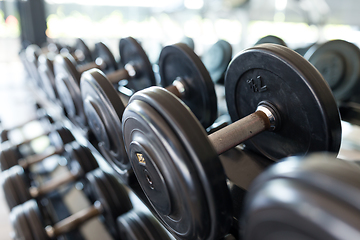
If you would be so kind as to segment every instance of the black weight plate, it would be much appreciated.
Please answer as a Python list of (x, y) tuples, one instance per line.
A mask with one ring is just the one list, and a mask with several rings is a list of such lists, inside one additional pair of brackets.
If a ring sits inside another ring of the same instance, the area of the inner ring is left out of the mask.
[(145, 88), (156, 85), (156, 82), (153, 70), (152, 71), (152, 66), (144, 50), (141, 46), (135, 39), (131, 37), (122, 38), (119, 43), (119, 50), (121, 58), (121, 63), (123, 67), (127, 64), (130, 64), (134, 66), (136, 70), (136, 76), (128, 80), (127, 88), (131, 89), (136, 92)]
[(285, 46), (287, 46), (283, 39), (282, 39), (279, 37), (272, 35), (267, 35), (267, 36), (260, 38), (255, 44), (255, 46), (260, 44), (269, 43), (275, 44), (279, 45), (287, 47)]
[(25, 51), (26, 61), (27, 61), (30, 72), (30, 74), (33, 79), (40, 88), (42, 88), (42, 86), (39, 74), (37, 68), (38, 67), (37, 63), (39, 55), (41, 54), (41, 50), (37, 45), (33, 44), (27, 47)]
[[(17, 155), (17, 151), (16, 147), (10, 147), (10, 146), (5, 148), (3, 143), (2, 149), (3, 148), (0, 152), (0, 157), (1, 171), (7, 170), (13, 166), (17, 165), (18, 163), (19, 156)], [(8, 144), (10, 144), (9, 142)]]
[(334, 41), (329, 41), (321, 45), (315, 45), (307, 51), (304, 57), (318, 69), (330, 86), (336, 100), (341, 101), (349, 100), (353, 95), (359, 93), (360, 83), (360, 49), (355, 45), (343, 40), (332, 40)]
[(164, 89), (157, 87), (151, 87), (134, 94), (124, 112), (123, 119), (123, 128), (124, 140), (128, 155), (137, 179), (155, 211), (157, 217), (170, 232), (181, 239), (217, 239), (228, 231), (228, 227), (231, 223), (231, 202), (224, 171), (215, 151), (212, 147), (203, 128), (186, 106), (175, 96)]
[(42, 222), (42, 218), (40, 212), (37, 202), (34, 200), (30, 200), (23, 204), (23, 210), (27, 219), (29, 225), (31, 229), (33, 236), (35, 240), (48, 240), (49, 238), (45, 230)]
[(217, 100), (214, 85), (209, 74), (201, 60), (187, 45), (180, 43), (168, 46), (161, 51), (159, 61), (159, 70), (161, 78), (161, 85), (165, 87), (172, 85), (173, 81), (179, 78), (185, 83), (186, 95), (180, 99), (188, 106), (198, 119), (203, 126), (205, 128), (209, 127), (215, 120), (217, 116)]
[(8, 135), (9, 131), (5, 129), (2, 129), (0, 135), (0, 139), (1, 143), (2, 143), (9, 140)]
[(23, 168), (19, 166), (15, 166), (10, 169), (7, 171), (11, 171), (9, 177), (12, 178), (14, 187), (15, 185), (15, 190), (18, 196), (19, 200), (19, 202), (15, 203), (18, 205), (27, 201), (31, 199), (32, 198), (29, 191), (30, 184), (28, 179), (27, 179)]
[(256, 150), (272, 160), (277, 160), (287, 156), (298, 154), (305, 154), (309, 152), (324, 151), (337, 152), (340, 146), (341, 136), (341, 127), (339, 115), (336, 103), (329, 87), (318, 71), (307, 61), (297, 53), (283, 46), (271, 44), (262, 44), (244, 51), (232, 60), (226, 74), (225, 85), (227, 105), (232, 121), (240, 119), (254, 112), (261, 101), (266, 101), (274, 105), (280, 114), (281, 124), (277, 131), (265, 131), (245, 142), (246, 147)]
[(19, 206), (14, 207), (10, 213), (10, 219), (12, 226), (14, 230), (14, 239), (34, 240), (38, 240), (33, 238), (32, 230), (27, 220), (23, 205), (17, 205)]
[(117, 179), (112, 175), (101, 170), (101, 169), (97, 169), (85, 175), (90, 183), (94, 194), (97, 200), (100, 201), (104, 209), (103, 214), (105, 221), (106, 226), (115, 234), (118, 235), (118, 232), (116, 224), (116, 218), (132, 209), (132, 205), (126, 189), (123, 185), (119, 183)]
[(170, 238), (166, 232), (154, 218), (150, 213), (147, 213), (133, 210), (124, 214), (117, 218), (118, 226), (120, 233), (120, 238), (123, 240), (166, 240)]
[(80, 89), (80, 75), (75, 66), (75, 60), (69, 55), (64, 56), (60, 55), (56, 55), (54, 63), (55, 82), (59, 97), (70, 119), (75, 121), (81, 125), (86, 126), (86, 118), (84, 113), (83, 106)]
[(232, 46), (227, 41), (223, 40), (219, 40), (206, 51), (202, 56), (201, 60), (202, 60), (212, 79), (214, 83), (216, 83), (222, 80), (223, 78), (228, 65), (230, 63), (232, 56)]
[(75, 139), (73, 135), (69, 129), (65, 127), (61, 126), (58, 126), (55, 131), (53, 131), (48, 135), (49, 137), (50, 144), (56, 148), (57, 149), (62, 149), (64, 146), (65, 145), (73, 141), (75, 141)]
[(100, 42), (95, 44), (95, 49), (96, 57), (101, 59), (105, 64), (105, 68), (102, 68), (102, 71), (104, 71), (104, 73), (108, 73), (116, 71), (118, 68), (117, 62), (116, 61), (113, 55), (109, 49), (104, 43)]
[(308, 50), (316, 44), (317, 43), (314, 43), (307, 46), (303, 47), (301, 47), (293, 50), (303, 56), (305, 55)]
[(16, 191), (17, 191), (13, 176), (12, 171), (7, 170), (2, 173), (2, 176), (3, 180), (2, 185), (5, 199), (10, 210), (14, 207), (17, 206), (20, 201)]
[(120, 175), (130, 168), (130, 166), (124, 146), (122, 135), (121, 122), (123, 112), (125, 107), (115, 89), (105, 76), (98, 70), (93, 69), (83, 73), (81, 80), (81, 91), (84, 104), (84, 108), (90, 128), (94, 134), (101, 147), (100, 148), (105, 158)]
[(47, 54), (41, 54), (38, 59), (38, 70), (44, 91), (49, 99), (53, 102), (56, 102), (58, 97), (55, 88), (55, 77), (53, 65), (53, 60), (55, 56), (51, 56), (51, 52)]
[[(258, 177), (252, 185), (244, 206), (244, 222), (247, 235), (246, 239), (355, 239), (359, 238), (360, 225), (358, 220), (360, 216), (360, 205), (357, 200), (360, 196), (360, 167), (353, 163), (335, 159), (335, 155), (325, 154), (315, 154), (305, 158), (293, 157), (275, 165)], [(339, 226), (343, 226), (336, 231), (327, 226)]]
[(97, 162), (90, 149), (76, 142), (72, 142), (70, 146), (69, 145), (69, 151), (67, 147), (66, 150), (70, 152), (70, 157), (71, 163), (70, 163), (72, 171), (74, 169), (75, 169), (82, 172), (84, 175), (89, 172), (99, 167), (98, 163)]
[(75, 54), (76, 56), (81, 55), (82, 57), (82, 61), (80, 62), (91, 62), (92, 60), (92, 54), (90, 50), (83, 40), (79, 38), (77, 38), (75, 42), (75, 47), (74, 45), (75, 50)]

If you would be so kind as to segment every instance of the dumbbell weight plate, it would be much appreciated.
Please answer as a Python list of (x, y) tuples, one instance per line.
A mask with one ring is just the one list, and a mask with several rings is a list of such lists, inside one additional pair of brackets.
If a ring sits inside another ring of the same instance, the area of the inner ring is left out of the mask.
[(118, 225), (120, 232), (120, 236), (122, 240), (134, 240), (132, 239), (141, 240), (164, 240), (171, 239), (165, 231), (155, 219), (153, 216), (148, 213), (133, 210), (122, 215), (117, 219)]
[[(354, 219), (360, 218), (360, 206), (357, 200), (360, 196), (359, 190), (360, 170), (359, 166), (351, 162), (336, 159), (335, 155), (325, 154), (314, 154), (305, 158), (293, 157), (275, 165), (258, 177), (252, 185), (245, 202), (243, 228), (246, 233), (246, 239), (266, 239), (270, 236), (277, 237), (272, 239), (358, 239), (360, 226)], [(327, 226), (342, 226), (336, 232)], [(284, 198), (278, 192), (286, 193), (291, 198)]]
[[(114, 233), (112, 234), (118, 235), (118, 229), (116, 223), (116, 218), (121, 215), (132, 209), (132, 205), (127, 192), (125, 188), (118, 181), (115, 177), (110, 174), (103, 172), (100, 168), (87, 174), (86, 176), (90, 183), (94, 191), (95, 198), (100, 201), (104, 209), (103, 214), (107, 227)], [(113, 186), (113, 188), (107, 187), (109, 186)]]
[(78, 38), (77, 38), (75, 42), (75, 55), (77, 50), (82, 52), (84, 58), (82, 62), (91, 62), (92, 60), (92, 55), (90, 50), (87, 45), (86, 45), (82, 39)]
[(15, 239), (38, 240), (33, 237), (32, 232), (33, 230), (29, 224), (25, 214), (23, 212), (23, 205), (18, 205), (20, 206), (17, 206), (13, 209), (12, 210), (10, 214), (10, 219), (12, 226), (14, 230), (14, 239)]
[(31, 233), (32, 233), (35, 240), (47, 240), (49, 239), (46, 233), (42, 224), (39, 220), (41, 215), (37, 204), (34, 199), (33, 201), (28, 201), (23, 204), (24, 213), (26, 217), (27, 220), (28, 218), (28, 223), (31, 229)]
[[(227, 71), (225, 79), (226, 101), (233, 122), (254, 112), (261, 101), (266, 100), (275, 106), (281, 114), (281, 128), (277, 130), (264, 132), (244, 142), (246, 146), (256, 150), (272, 160), (277, 160), (298, 153), (303, 153), (318, 151), (338, 152), (340, 145), (341, 128), (338, 110), (330, 89), (320, 74), (303, 58), (292, 50), (277, 45), (266, 44), (256, 46), (244, 52), (232, 61)], [(265, 60), (269, 64), (263, 64)]]
[[(3, 171), (10, 168), (10, 167), (18, 164), (18, 156), (16, 155), (16, 151), (17, 151), (16, 147), (10, 147), (10, 146), (6, 148), (4, 146), (5, 143), (3, 143), (3, 148), (0, 152), (0, 159), (1, 167), (1, 171)], [(11, 144), (9, 143), (8, 143), (9, 145)]]
[(187, 92), (186, 96), (182, 97), (182, 101), (191, 109), (202, 125), (206, 128), (210, 126), (215, 120), (217, 116), (217, 101), (214, 86), (209, 73), (202, 62), (196, 55), (187, 45), (180, 43), (168, 46), (163, 49), (160, 55), (159, 62), (159, 70), (161, 78), (161, 85), (164, 87), (171, 85), (176, 78), (180, 77), (186, 84)]
[(53, 131), (48, 134), (49, 139), (51, 146), (53, 146), (57, 149), (61, 149), (63, 148), (65, 144), (75, 141), (75, 139), (73, 135), (69, 129), (65, 127), (61, 126), (57, 126), (59, 127), (56, 127), (56, 131)]
[(102, 144), (100, 147), (103, 153), (112, 166), (118, 173), (122, 173), (131, 167), (127, 157), (124, 146), (122, 136), (121, 121), (123, 112), (125, 107), (120, 99), (118, 94), (112, 85), (100, 71), (96, 70), (91, 70), (83, 73), (81, 84), (81, 91), (84, 104), (84, 109), (88, 118), (89, 125), (97, 140)]
[(140, 91), (132, 97), (123, 116), (123, 131), (124, 141), (133, 169), (142, 188), (154, 209), (157, 217), (170, 232), (180, 238), (187, 239), (216, 239), (227, 231), (230, 224), (231, 200), (226, 184), (226, 177), (219, 159), (215, 151), (210, 144), (206, 133), (193, 114), (176, 98), (169, 92), (161, 88), (153, 87)]
[(276, 36), (272, 35), (268, 35), (264, 37), (259, 39), (255, 44), (256, 45), (267, 43), (270, 43), (279, 45), (287, 47), (287, 46), (283, 39), (280, 38)]
[(55, 77), (54, 73), (53, 64), (50, 58), (54, 58), (56, 54), (50, 53), (46, 53), (48, 54), (41, 54), (38, 59), (38, 70), (40, 77), (43, 89), (48, 98), (52, 101), (55, 102), (57, 101), (57, 94), (55, 88)]
[(336, 100), (341, 101), (345, 101), (351, 98), (354, 94), (359, 93), (360, 81), (360, 50), (356, 45), (342, 40), (332, 40), (334, 41), (329, 41), (321, 45), (315, 45), (307, 51), (304, 57), (307, 59), (318, 69), (330, 86)]
[(107, 73), (115, 71), (118, 69), (118, 66), (113, 54), (111, 52), (107, 46), (104, 43), (100, 42), (95, 44), (95, 50), (96, 56), (104, 61), (106, 67), (103, 69), (101, 70), (105, 73)]
[(226, 41), (224, 40), (219, 40), (207, 51), (202, 55), (202, 60), (212, 79), (214, 83), (220, 82), (222, 80), (227, 67), (231, 60), (232, 56), (232, 48), (230, 44)]
[(73, 142), (65, 147), (67, 155), (66, 158), (70, 160), (69, 168), (73, 171), (81, 171), (82, 173), (86, 173), (91, 171), (99, 167), (97, 161), (89, 148), (82, 145), (76, 142)]
[(124, 66), (129, 63), (136, 67), (137, 74), (135, 79), (130, 79), (127, 84), (126, 87), (133, 90), (135, 92), (148, 87), (156, 85), (156, 82), (153, 70), (150, 62), (146, 54), (143, 49), (137, 41), (134, 38), (129, 37), (120, 39), (119, 50), (121, 58), (121, 64)]

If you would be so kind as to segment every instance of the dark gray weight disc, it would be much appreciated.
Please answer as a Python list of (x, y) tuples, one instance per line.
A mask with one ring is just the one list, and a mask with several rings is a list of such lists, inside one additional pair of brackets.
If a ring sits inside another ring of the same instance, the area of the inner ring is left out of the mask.
[(100, 168), (94, 156), (89, 148), (82, 145), (76, 142), (72, 142), (70, 146), (65, 150), (69, 151), (71, 170), (76, 170), (80, 171), (84, 174), (96, 169), (96, 168)]
[(24, 211), (24, 207), (23, 205), (19, 205), (15, 207), (14, 207), (10, 213), (10, 219), (12, 226), (14, 230), (14, 239), (15, 239), (38, 240), (33, 237), (33, 235), (32, 230), (30, 225), (29, 224)]
[(113, 175), (104, 172), (100, 169), (96, 169), (86, 175), (86, 176), (90, 183), (94, 194), (97, 200), (100, 201), (104, 209), (103, 214), (106, 226), (116, 235), (119, 234), (117, 229), (116, 222), (116, 218), (121, 215), (127, 212), (133, 208), (129, 197), (126, 188), (121, 184), (118, 181)]
[(132, 239), (141, 240), (170, 240), (170, 238), (163, 228), (160, 225), (151, 214), (138, 211), (132, 210), (117, 218), (118, 226), (120, 233), (120, 238), (123, 240), (134, 240)]
[(27, 201), (31, 199), (32, 198), (29, 191), (30, 184), (29, 181), (26, 176), (23, 168), (19, 166), (15, 166), (8, 170), (12, 172), (10, 174), (9, 176), (12, 180), (12, 185), (16, 186), (15, 187), (16, 194), (18, 195), (19, 200), (20, 201), (14, 204), (18, 205)]
[(58, 95), (55, 89), (55, 78), (53, 64), (53, 60), (55, 56), (53, 53), (49, 53), (45, 54), (41, 54), (38, 59), (38, 70), (44, 91), (46, 94), (49, 100), (53, 102), (57, 102)]
[(279, 37), (272, 35), (267, 35), (267, 36), (260, 38), (255, 44), (255, 46), (260, 44), (269, 43), (275, 44), (287, 47), (286, 42), (285, 44), (284, 40)]
[(230, 195), (226, 183), (226, 176), (216, 153), (213, 149), (203, 128), (195, 117), (179, 99), (165, 89), (157, 87), (150, 87), (134, 94), (124, 112), (122, 124), (124, 141), (131, 164), (142, 189), (152, 206), (156, 216), (171, 233), (182, 239), (218, 239), (227, 231), (231, 223), (231, 204)]
[(55, 82), (59, 97), (68, 115), (71, 120), (75, 120), (81, 125), (86, 125), (86, 118), (84, 114), (83, 105), (81, 97), (80, 86), (80, 75), (75, 66), (75, 60), (69, 55), (64, 56), (60, 55), (56, 55), (54, 63)]
[(49, 140), (52, 147), (53, 145), (56, 149), (60, 149), (64, 147), (64, 145), (65, 145), (71, 142), (75, 141), (75, 138), (71, 132), (68, 128), (60, 125), (61, 126), (57, 126), (56, 130), (48, 134)]
[(30, 75), (31, 77), (40, 88), (42, 88), (42, 86), (39, 74), (37, 69), (38, 65), (38, 58), (41, 53), (41, 50), (37, 45), (33, 44), (27, 47), (25, 51), (25, 55), (28, 68), (30, 71)]
[(23, 204), (23, 210), (29, 225), (32, 231), (33, 237), (37, 240), (48, 240), (49, 238), (47, 235), (42, 222), (42, 218), (40, 212), (37, 202), (34, 200), (30, 200)]
[(232, 56), (232, 46), (227, 41), (223, 40), (218, 40), (215, 44), (211, 46), (209, 50), (204, 53), (201, 58), (212, 79), (214, 83), (216, 83), (222, 80), (223, 78), (228, 65), (230, 63)]
[(113, 86), (103, 74), (99, 71), (94, 69), (84, 72), (81, 79), (81, 91), (84, 104), (84, 108), (90, 128), (94, 134), (98, 142), (101, 143), (101, 150), (103, 153), (105, 158), (120, 175), (130, 168), (130, 164), (128, 160), (124, 146), (122, 135), (121, 122), (122, 115), (125, 107)]
[(19, 156), (18, 156), (16, 147), (9, 147), (7, 148), (3, 148), (0, 152), (0, 157), (1, 171), (7, 170), (8, 169), (18, 164), (18, 160)]
[(330, 86), (336, 100), (341, 101), (349, 100), (353, 95), (359, 93), (360, 83), (360, 49), (355, 45), (343, 40), (332, 40), (334, 41), (329, 41), (321, 45), (315, 45), (307, 51), (304, 57), (318, 69)]
[(245, 142), (246, 146), (259, 152), (272, 160), (277, 160), (292, 155), (320, 151), (338, 152), (340, 146), (341, 136), (341, 127), (338, 109), (334, 98), (327, 84), (320, 74), (311, 64), (298, 54), (283, 46), (271, 44), (262, 44), (244, 51), (233, 59), (226, 73), (225, 82), (226, 97), (229, 113), (233, 122), (254, 112), (261, 101), (266, 101), (272, 104), (278, 110), (281, 120), (281, 125), (277, 131), (269, 131), (263, 132)]
[(94, 59), (92, 59), (92, 54), (90, 50), (83, 40), (79, 38), (77, 38), (75, 42), (75, 47), (74, 45), (75, 51), (75, 55), (78, 56), (80, 55), (82, 57), (82, 61), (80, 62), (90, 62)]
[(116, 61), (113, 55), (109, 49), (104, 43), (100, 42), (95, 44), (95, 51), (96, 57), (102, 59), (103, 62), (104, 60), (105, 66), (105, 68), (100, 69), (105, 73), (107, 73), (115, 71), (118, 69), (118, 66)]
[[(354, 163), (340, 160), (329, 154), (314, 154), (305, 158), (293, 157), (275, 165), (260, 175), (251, 186), (244, 207), (244, 219), (243, 226), (246, 231), (246, 239), (330, 239), (355, 239), (359, 238), (360, 223), (354, 219), (360, 219), (360, 205), (357, 200), (360, 196), (360, 167)], [(336, 231), (328, 226), (339, 226), (343, 226)], [(290, 197), (284, 198), (284, 194), (277, 194), (281, 192)]]
[(205, 128), (209, 127), (215, 120), (217, 116), (217, 100), (214, 85), (208, 72), (200, 59), (187, 45), (180, 43), (168, 46), (161, 51), (159, 61), (159, 71), (161, 78), (161, 85), (165, 87), (172, 85), (173, 81), (179, 78), (185, 83), (186, 95), (180, 99), (188, 106), (198, 119), (203, 126)]
[(2, 174), (3, 179), (2, 186), (4, 192), (4, 196), (8, 206), (10, 210), (14, 207), (17, 206), (20, 201), (20, 200), (16, 191), (17, 191), (16, 187), (16, 183), (14, 183), (14, 181), (12, 171), (7, 170), (2, 173)]
[(134, 66), (137, 73), (135, 77), (128, 80), (127, 88), (131, 89), (135, 92), (148, 87), (156, 85), (156, 82), (153, 70), (152, 71), (152, 66), (145, 52), (139, 43), (135, 39), (130, 37), (120, 39), (119, 50), (121, 58), (121, 63), (123, 67), (128, 63)]

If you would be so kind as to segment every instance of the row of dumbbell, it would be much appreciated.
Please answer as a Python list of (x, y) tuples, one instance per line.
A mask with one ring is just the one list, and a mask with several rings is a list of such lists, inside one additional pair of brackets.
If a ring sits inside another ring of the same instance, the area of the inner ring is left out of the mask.
[[(133, 208), (126, 189), (119, 183), (115, 177), (100, 170), (97, 161), (88, 148), (77, 143), (68, 128), (54, 126), (54, 130), (48, 134), (52, 147), (57, 151), (50, 150), (43, 154), (34, 156), (17, 156), (20, 145), (29, 143), (27, 141), (14, 145), (8, 142), (2, 143), (1, 163), (3, 178), (3, 188), (6, 200), (11, 210), (10, 218), (14, 231), (14, 239), (48, 239), (60, 236), (78, 227), (90, 219), (101, 215), (112, 236), (116, 239), (170, 239), (162, 227), (153, 218), (151, 214), (131, 209)], [(60, 188), (60, 187), (80, 180), (90, 187), (92, 195), (97, 201), (92, 206), (66, 218), (52, 226), (45, 226), (48, 221), (41, 206), (41, 200)], [(67, 161), (70, 172), (56, 179), (52, 179), (44, 184), (38, 186), (30, 169), (32, 165), (40, 163), (55, 154), (61, 154)]]
[[(231, 209), (231, 198), (226, 185), (226, 175), (217, 156), (244, 141), (249, 149), (253, 149), (271, 159), (278, 160), (289, 155), (304, 154), (315, 151), (328, 151), (337, 152), (340, 144), (341, 129), (339, 116), (335, 101), (328, 86), (317, 70), (306, 60), (287, 48), (270, 45), (261, 45), (244, 51), (235, 57), (227, 69), (225, 80), (226, 95), (229, 112), (234, 123), (212, 134), (208, 137), (201, 124), (179, 99), (179, 95), (157, 87), (151, 87), (134, 94), (126, 108), (105, 75), (94, 69), (82, 74), (81, 92), (90, 127), (96, 136), (104, 156), (120, 174), (132, 169), (158, 217), (173, 234), (180, 238), (191, 238), (195, 236), (202, 239), (206, 236), (213, 238), (226, 234), (231, 224), (230, 216), (234, 215)], [(184, 52), (192, 56), (181, 44), (164, 48), (162, 54), (172, 56), (163, 62), (168, 64), (170, 79), (190, 79), (190, 86), (200, 79), (178, 76), (192, 71), (187, 71), (191, 67), (199, 72), (199, 67), (192, 61), (183, 61)], [(112, 148), (115, 144), (128, 151), (120, 156)], [(207, 215), (210, 219), (207, 224), (190, 221), (203, 220)], [(186, 70), (181, 70), (183, 62), (188, 63)], [(198, 88), (193, 93), (200, 93), (202, 88)], [(199, 100), (191, 103), (199, 106)], [(200, 209), (195, 212), (188, 209)], [(178, 85), (177, 89), (185, 88)]]

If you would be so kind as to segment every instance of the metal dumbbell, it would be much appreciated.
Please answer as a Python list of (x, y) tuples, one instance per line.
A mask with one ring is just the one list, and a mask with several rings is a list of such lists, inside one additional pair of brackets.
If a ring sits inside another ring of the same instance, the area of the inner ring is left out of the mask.
[(138, 180), (156, 215), (171, 233), (180, 238), (217, 239), (227, 233), (232, 221), (232, 207), (230, 195), (226, 182), (226, 176), (218, 155), (243, 142), (247, 149), (252, 149), (275, 161), (287, 156), (297, 154), (305, 154), (316, 151), (325, 151), (338, 152), (341, 140), (341, 128), (339, 115), (335, 100), (326, 82), (315, 68), (301, 56), (288, 48), (276, 45), (264, 44), (243, 51), (233, 60), (228, 68), (225, 79), (226, 96), (229, 113), (234, 123), (208, 136), (194, 116), (177, 97), (160, 88), (152, 87), (138, 92), (132, 96), (123, 114), (122, 125), (125, 146), (132, 167)]
[(19, 164), (22, 168), (26, 169), (33, 164), (40, 162), (45, 159), (49, 157), (57, 154), (61, 154), (64, 150), (65, 145), (76, 140), (72, 134), (69, 129), (59, 125), (56, 129), (48, 134), (47, 135), (50, 141), (50, 146), (42, 153), (29, 156), (22, 156), (18, 149), (19, 146), (25, 144), (34, 139), (29, 140), (15, 145), (3, 143), (1, 152), (0, 153), (0, 158), (1, 170), (3, 171), (11, 167)]
[(11, 223), (14, 229), (14, 239), (30, 239), (52, 239), (62, 235), (72, 230), (77, 228), (87, 221), (98, 216), (102, 216), (106, 226), (114, 236), (117, 239), (119, 235), (116, 223), (116, 218), (132, 209), (132, 205), (125, 187), (119, 183), (115, 177), (98, 169), (97, 169), (87, 174), (87, 178), (98, 200), (93, 205), (74, 214), (51, 226), (44, 226), (41, 214), (38, 206), (35, 200), (30, 200), (13, 208), (10, 214)]
[[(208, 72), (198, 56), (188, 47), (184, 44), (176, 44), (165, 47), (160, 54), (159, 67), (162, 83), (166, 90), (173, 93), (183, 101), (192, 111), (197, 117), (204, 127), (208, 127), (213, 123), (217, 116), (217, 101), (213, 83)], [(122, 113), (125, 107), (119, 96), (117, 91), (113, 88), (111, 81), (97, 70), (90, 70), (82, 74), (81, 81), (81, 92), (84, 104), (84, 110), (91, 129), (100, 144), (101, 151), (105, 157), (117, 172), (124, 174), (131, 168), (125, 152), (122, 135), (121, 124)], [(133, 49), (132, 53), (122, 54), (122, 60), (128, 64), (132, 63), (135, 66), (144, 66), (146, 61), (143, 54), (140, 54), (143, 50), (134, 51), (141, 48), (139, 44), (131, 38), (127, 38), (120, 41), (120, 49)], [(140, 68), (140, 73), (144, 73), (145, 69)]]
[(240, 228), (244, 240), (254, 240), (265, 239), (269, 236), (276, 236), (277, 240), (294, 239), (358, 239), (360, 235), (360, 227), (358, 223), (360, 206), (358, 201), (360, 194), (360, 167), (358, 162), (352, 162), (336, 159), (336, 155), (316, 153), (305, 157), (290, 157), (276, 164), (264, 172), (253, 182), (245, 200)]
[(170, 240), (170, 237), (153, 216), (152, 214), (139, 211), (134, 209), (122, 215), (117, 218), (118, 227), (120, 232), (120, 239), (125, 240)]
[(76, 142), (73, 142), (65, 147), (65, 153), (69, 166), (70, 172), (66, 175), (62, 175), (61, 178), (51, 180), (38, 187), (34, 186), (31, 186), (31, 180), (22, 167), (18, 165), (11, 168), (3, 172), (3, 189), (7, 203), (10, 209), (33, 198), (39, 198), (57, 189), (61, 186), (74, 182), (85, 176), (85, 174), (99, 167), (96, 160), (88, 148), (80, 145)]

